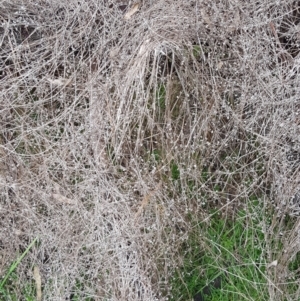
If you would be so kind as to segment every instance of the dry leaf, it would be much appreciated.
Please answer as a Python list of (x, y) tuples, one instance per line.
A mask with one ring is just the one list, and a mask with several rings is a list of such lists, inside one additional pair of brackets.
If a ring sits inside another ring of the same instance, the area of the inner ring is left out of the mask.
[(120, 51), (119, 47), (116, 47), (112, 49), (109, 54), (110, 58), (112, 59), (117, 57)]
[(239, 10), (236, 10), (236, 12), (234, 18), (234, 24), (237, 29), (240, 25), (241, 21)]
[(141, 56), (147, 51), (149, 44), (150, 40), (148, 39), (145, 41), (144, 41), (139, 50), (139, 51), (138, 55)]
[(137, 219), (142, 212), (144, 208), (148, 205), (150, 198), (153, 194), (153, 192), (151, 192), (145, 196), (142, 201), (138, 210), (135, 215), (135, 220)]
[(213, 24), (212, 23), (209, 16), (205, 11), (206, 10), (202, 9), (200, 11), (202, 18), (206, 24), (207, 23), (209, 25)]
[(124, 15), (124, 19), (127, 20), (129, 19), (137, 12), (140, 7), (141, 3), (137, 2), (139, 3), (135, 3), (128, 12)]
[(277, 266), (278, 262), (277, 260), (276, 260), (272, 262), (266, 267), (269, 268), (273, 266)]
[(37, 301), (41, 301), (42, 299), (42, 293), (41, 278), (39, 268), (38, 266), (34, 266), (33, 275), (34, 278), (36, 283), (36, 299)]
[(156, 188), (155, 190), (151, 191), (146, 195), (144, 197), (142, 201), (138, 210), (135, 215), (135, 220), (137, 221), (138, 218), (141, 214), (144, 209), (148, 204), (151, 198), (157, 191), (161, 186), (161, 183), (159, 183)]
[(77, 203), (76, 201), (68, 198), (60, 194), (56, 193), (51, 195), (53, 196), (52, 197), (57, 201), (61, 203), (65, 203), (71, 205), (76, 205)]
[(69, 79), (65, 78), (61, 78), (61, 77), (56, 79), (46, 78), (49, 83), (54, 86), (67, 86), (71, 83), (72, 79), (72, 78)]
[(223, 66), (223, 62), (221, 60), (217, 65), (217, 70), (220, 70), (222, 67)]

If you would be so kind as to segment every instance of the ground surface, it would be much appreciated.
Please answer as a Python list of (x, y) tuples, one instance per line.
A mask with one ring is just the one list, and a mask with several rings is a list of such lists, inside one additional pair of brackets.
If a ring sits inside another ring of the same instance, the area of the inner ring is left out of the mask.
[(299, 194), (299, 124), (300, 9), (297, 1), (167, 1), (56, 1), (0, 1), (0, 277), (0, 300), (175, 300), (299, 300)]

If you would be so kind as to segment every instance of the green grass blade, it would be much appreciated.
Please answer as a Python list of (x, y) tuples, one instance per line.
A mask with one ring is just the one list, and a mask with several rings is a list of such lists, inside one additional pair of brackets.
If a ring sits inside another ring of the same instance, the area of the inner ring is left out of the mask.
[(7, 280), (11, 274), (16, 268), (20, 263), (22, 260), (33, 246), (37, 240), (37, 236), (30, 244), (20, 257), (12, 264), (9, 270), (3, 280), (1, 281), (0, 286), (0, 291), (2, 290)]

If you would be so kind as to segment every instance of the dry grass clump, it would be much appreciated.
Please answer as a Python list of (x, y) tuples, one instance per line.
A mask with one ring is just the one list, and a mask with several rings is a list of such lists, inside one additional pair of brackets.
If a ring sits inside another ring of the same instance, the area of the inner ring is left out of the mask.
[[(170, 296), (169, 279), (181, 257), (180, 243), (188, 238), (190, 219), (206, 220), (211, 209), (218, 209), (225, 215), (233, 215), (240, 208), (245, 208), (254, 197), (262, 202), (263, 206), (276, 209), (276, 215), (267, 227), (270, 261), (278, 260), (278, 270), (268, 275), (270, 300), (283, 300), (288, 273), (288, 258), (295, 257), (299, 249), (298, 222), (283, 237), (278, 235), (284, 230), (284, 217), (299, 214), (299, 73), (299, 10), (297, 1), (210, 1), (159, 1), (145, 0), (137, 4), (118, 1), (14, 1), (1, 1), (0, 8), (0, 86), (0, 141), (1, 233), (0, 237), (1, 271), (38, 235), (40, 243), (19, 266), (19, 281), (26, 284), (32, 277), (32, 265), (38, 265), (42, 272), (44, 300), (76, 300), (148, 300), (164, 300)], [(282, 242), (285, 252), (271, 250), (278, 241)]]

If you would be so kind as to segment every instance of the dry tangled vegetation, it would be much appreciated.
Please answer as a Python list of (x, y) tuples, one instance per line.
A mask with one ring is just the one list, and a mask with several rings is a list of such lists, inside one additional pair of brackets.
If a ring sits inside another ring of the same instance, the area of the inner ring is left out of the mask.
[(38, 242), (17, 267), (17, 285), (10, 284), (19, 301), (24, 297), (24, 286), (33, 279), (33, 266), (40, 268), (43, 300), (166, 300), (172, 297), (171, 281), (177, 266), (182, 265), (183, 248), (195, 221), (209, 223), (212, 210), (217, 210), (222, 218), (234, 218), (236, 213), (247, 208), (255, 198), (261, 209), (272, 213), (268, 219), (259, 221), (265, 231), (265, 250), (271, 268), (265, 270), (266, 286), (270, 300), (297, 300), (300, 290), (289, 292), (288, 283), (298, 283), (299, 267), (291, 273), (288, 265), (298, 255), (300, 244), (299, 236), (300, 188), (299, 184), (300, 66), (300, 7), (298, 1), (267, 1), (219, 0), (215, 1), (145, 0), (139, 3), (104, 0), (36, 1), (1, 0), (0, 5), (0, 216), (0, 272), (3, 277), (12, 262), (38, 236)]

